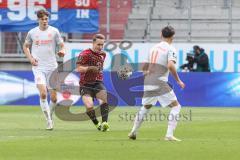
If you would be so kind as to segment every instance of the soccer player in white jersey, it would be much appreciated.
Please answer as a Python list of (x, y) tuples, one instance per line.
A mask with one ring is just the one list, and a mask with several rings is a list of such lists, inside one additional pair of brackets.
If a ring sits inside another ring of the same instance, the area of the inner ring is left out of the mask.
[[(45, 117), (47, 121), (47, 130), (53, 130), (53, 123), (52, 114), (56, 105), (57, 97), (56, 90), (50, 86), (49, 81), (51, 74), (58, 66), (56, 58), (56, 50), (58, 45), (59, 47), (58, 56), (62, 58), (65, 54), (65, 50), (63, 40), (57, 28), (48, 25), (49, 17), (49, 13), (44, 10), (38, 10), (37, 15), (39, 25), (29, 31), (26, 37), (23, 47), (24, 52), (27, 57), (32, 65), (32, 69), (36, 85), (39, 91), (40, 99), (40, 105)], [(50, 93), (50, 104), (48, 104), (47, 97), (48, 90)], [(31, 51), (29, 50), (31, 45)]]
[(172, 45), (173, 37), (175, 33), (174, 28), (167, 26), (162, 29), (161, 37), (162, 41), (153, 47), (150, 51), (148, 58), (147, 63), (144, 63), (143, 67), (143, 71), (145, 75), (144, 82), (144, 93), (143, 97), (142, 102), (144, 106), (140, 108), (140, 109), (136, 115), (133, 128), (132, 129), (128, 136), (131, 139), (135, 140), (136, 138), (137, 132), (143, 120), (145, 115), (149, 112), (149, 109), (159, 101), (162, 107), (168, 106), (172, 108), (168, 117), (168, 126), (166, 135), (164, 139), (170, 141), (181, 141), (180, 139), (176, 138), (173, 134), (177, 124), (181, 107), (176, 97), (176, 96), (168, 82), (169, 70), (176, 81), (181, 88), (185, 88), (185, 84), (181, 81), (178, 75), (175, 67), (176, 59), (176, 50)]

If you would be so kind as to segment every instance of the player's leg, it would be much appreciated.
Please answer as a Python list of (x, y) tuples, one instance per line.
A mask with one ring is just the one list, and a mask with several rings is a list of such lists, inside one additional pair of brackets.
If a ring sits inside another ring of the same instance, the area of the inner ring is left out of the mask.
[(171, 107), (171, 110), (169, 114), (168, 121), (168, 125), (167, 132), (165, 138), (165, 140), (174, 141), (181, 141), (181, 140), (175, 137), (174, 136), (174, 130), (175, 130), (179, 119), (177, 118), (179, 118), (179, 114), (181, 109), (181, 106), (177, 100), (173, 101), (170, 105), (167, 106)]
[(50, 114), (52, 121), (53, 119), (53, 114), (55, 110), (55, 108), (57, 104), (57, 94), (56, 90), (52, 89), (49, 89), (50, 95), (50, 105), (49, 103), (50, 110)]
[(102, 131), (109, 131), (108, 117), (109, 111), (109, 106), (107, 102), (107, 94), (106, 90), (101, 90), (96, 94), (96, 98), (98, 99), (100, 105), (100, 109), (102, 118)]
[(52, 120), (52, 116), (55, 110), (55, 108), (57, 104), (56, 105), (57, 101), (57, 92), (55, 88), (57, 83), (58, 83), (58, 74), (55, 74), (58, 72), (53, 71), (49, 71), (45, 73), (47, 78), (47, 87), (50, 93), (50, 102), (49, 104), (50, 108), (50, 112), (51, 118)]
[(140, 128), (141, 125), (144, 120), (145, 115), (147, 114), (152, 106), (152, 104), (147, 104), (143, 106), (142, 106), (136, 115), (134, 122), (133, 128), (132, 129), (128, 136), (131, 139), (135, 140), (136, 138), (137, 133), (139, 128)]
[(47, 128), (45, 129), (51, 130), (53, 129), (53, 125), (50, 113), (50, 110), (47, 99), (47, 89), (46, 85), (42, 84), (37, 84), (37, 87), (39, 91), (40, 97), (40, 105), (46, 119), (47, 123)]
[(99, 130), (101, 130), (101, 123), (98, 121), (95, 113), (93, 100), (92, 96), (88, 94), (84, 94), (83, 96), (82, 94), (82, 100), (86, 108), (86, 112), (89, 117), (97, 128)]
[(167, 132), (165, 138), (165, 140), (177, 141), (181, 141), (179, 139), (175, 138), (173, 134), (174, 134), (174, 130), (175, 130), (177, 125), (179, 114), (181, 109), (181, 105), (178, 102), (175, 94), (172, 89), (171, 91), (165, 94), (158, 97), (158, 99), (160, 103), (163, 107), (167, 106), (171, 107), (171, 110), (168, 117), (168, 125)]
[(136, 138), (136, 137), (138, 130), (140, 127), (143, 121), (145, 116), (149, 111), (152, 106), (156, 104), (157, 100), (157, 98), (155, 97), (151, 97), (153, 96), (149, 95), (149, 92), (144, 92), (144, 97), (143, 95), (142, 102), (143, 106), (140, 109), (136, 115), (134, 122), (133, 128), (132, 129), (128, 136), (131, 139), (135, 140)]
[(38, 89), (40, 98), (40, 106), (43, 112), (47, 122), (47, 128), (45, 128), (51, 130), (52, 128), (52, 122), (50, 114), (50, 111), (47, 99), (47, 85), (46, 87), (47, 80), (46, 76), (42, 71), (35, 69), (33, 69), (34, 79), (35, 79), (35, 83)]

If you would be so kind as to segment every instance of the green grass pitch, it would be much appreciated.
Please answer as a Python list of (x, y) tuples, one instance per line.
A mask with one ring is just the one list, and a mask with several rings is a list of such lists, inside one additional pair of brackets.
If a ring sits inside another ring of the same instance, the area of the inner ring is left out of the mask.
[[(155, 118), (149, 119), (141, 127), (136, 141), (129, 140), (127, 135), (132, 126), (133, 115), (139, 109), (136, 107), (118, 107), (110, 113), (110, 119), (109, 121), (111, 132), (100, 132), (94, 127), (90, 121), (78, 122), (68, 122), (60, 120), (55, 116), (55, 129), (52, 131), (45, 131), (45, 121), (39, 107), (30, 107), (0, 106), (0, 160), (86, 160), (118, 160), (122, 159), (127, 160), (160, 160), (158, 159), (167, 160), (227, 160), (239, 160), (240, 154), (239, 150), (240, 146), (240, 108), (196, 108), (184, 107), (181, 113), (186, 117), (181, 119), (177, 128), (175, 136), (184, 140), (181, 142), (167, 142), (163, 140), (166, 130), (167, 120), (163, 121)], [(169, 109), (164, 109), (155, 107), (149, 112), (153, 115), (158, 115), (159, 111), (168, 113)], [(79, 112), (84, 107), (73, 107), (73, 112)]]

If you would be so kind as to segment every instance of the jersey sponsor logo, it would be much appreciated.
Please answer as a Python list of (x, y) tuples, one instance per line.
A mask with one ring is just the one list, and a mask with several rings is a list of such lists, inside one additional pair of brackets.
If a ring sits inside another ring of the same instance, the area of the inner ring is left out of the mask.
[(37, 40), (39, 39), (35, 40), (35, 45), (38, 45), (36, 46), (40, 45), (44, 45), (48, 44), (53, 43), (53, 40), (52, 39), (44, 40)]
[(53, 43), (53, 40), (49, 39), (47, 40), (41, 40), (39, 41), (40, 45), (44, 45), (48, 44)]

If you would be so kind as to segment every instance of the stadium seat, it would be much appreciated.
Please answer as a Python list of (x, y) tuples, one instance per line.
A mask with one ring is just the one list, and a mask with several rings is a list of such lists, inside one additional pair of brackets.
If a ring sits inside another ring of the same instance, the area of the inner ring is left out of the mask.
[[(204, 42), (204, 40), (207, 42), (227, 42), (231, 41), (231, 35), (233, 41), (237, 40), (240, 36), (239, 32), (240, 24), (238, 22), (240, 18), (240, 1), (236, 0), (232, 0), (232, 16), (229, 9), (230, 7), (226, 0), (193, 0), (189, 1), (179, 0), (156, 0), (151, 3), (149, 1), (139, 0), (135, 0), (134, 8), (129, 16), (128, 22), (126, 28), (130, 30), (125, 32), (124, 38), (134, 36), (135, 38), (138, 34), (134, 35), (126, 35), (127, 34), (134, 34), (133, 30), (142, 30), (145, 28), (146, 33), (145, 37), (149, 38), (151, 42), (151, 40), (158, 40), (161, 28), (167, 25), (170, 25), (174, 27), (176, 31), (175, 39), (178, 41), (185, 42), (194, 41)], [(191, 3), (191, 9), (188, 8)], [(142, 34), (139, 34), (141, 36), (140, 39), (142, 38)], [(232, 18), (232, 24), (231, 21), (231, 16)]]
[[(132, 9), (132, 1), (130, 0), (121, 0), (123, 1), (115, 0), (111, 0), (110, 7), (110, 38), (113, 39), (123, 39), (124, 34), (124, 30), (128, 20), (128, 17)], [(106, 0), (102, 0), (100, 4), (99, 5), (100, 18), (99, 21), (100, 27), (100, 32), (106, 35), (107, 30), (106, 32), (107, 26), (106, 27), (107, 19), (107, 15)], [(91, 39), (93, 35), (94, 34), (83, 34), (82, 37), (82, 39)]]

